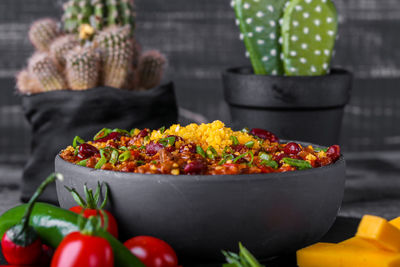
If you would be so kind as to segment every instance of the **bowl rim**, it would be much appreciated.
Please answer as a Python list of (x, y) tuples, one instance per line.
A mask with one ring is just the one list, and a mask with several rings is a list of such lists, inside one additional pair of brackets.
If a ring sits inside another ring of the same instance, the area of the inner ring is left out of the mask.
[[(81, 172), (90, 172), (92, 176), (95, 172), (96, 176), (100, 177), (104, 175), (109, 176), (111, 175), (116, 176), (120, 179), (153, 179), (160, 180), (160, 177), (165, 177), (165, 181), (172, 182), (172, 181), (183, 182), (201, 181), (214, 182), (243, 181), (244, 178), (249, 181), (271, 179), (284, 179), (299, 176), (306, 176), (318, 173), (328, 172), (341, 167), (342, 165), (345, 170), (345, 160), (343, 155), (341, 154), (339, 159), (332, 164), (320, 167), (305, 170), (301, 170), (278, 173), (268, 173), (248, 174), (226, 175), (183, 175), (161, 174), (150, 174), (126, 172), (107, 170), (95, 169), (74, 164), (61, 158), (59, 152), (55, 158), (55, 163), (59, 162), (68, 166), (74, 167)], [(308, 142), (281, 140), (283, 142), (296, 142), (305, 145), (311, 145), (323, 148), (325, 148), (325, 146), (316, 145)]]

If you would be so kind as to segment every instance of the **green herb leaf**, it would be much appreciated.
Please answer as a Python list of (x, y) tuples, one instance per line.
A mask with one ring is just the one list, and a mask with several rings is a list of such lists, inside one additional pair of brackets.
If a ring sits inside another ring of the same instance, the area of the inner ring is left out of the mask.
[(176, 138), (173, 136), (169, 136), (171, 137), (167, 137), (159, 140), (158, 143), (162, 144), (165, 147), (174, 145), (175, 141)]

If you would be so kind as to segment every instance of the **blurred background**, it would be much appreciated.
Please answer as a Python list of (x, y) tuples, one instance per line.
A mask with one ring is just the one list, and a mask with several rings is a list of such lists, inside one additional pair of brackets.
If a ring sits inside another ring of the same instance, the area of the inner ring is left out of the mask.
[[(389, 163), (400, 149), (400, 89), (400, 37), (398, 33), (400, 26), (400, 6), (398, 0), (335, 0), (340, 16), (339, 39), (337, 43), (334, 65), (353, 71), (355, 77), (351, 102), (346, 108), (341, 141), (345, 153), (359, 157), (370, 158), (382, 157), (390, 160), (380, 164), (378, 169), (388, 171), (397, 175), (399, 168)], [(168, 56), (169, 62), (167, 79), (175, 81), (178, 101), (181, 107), (203, 115), (210, 121), (217, 119), (229, 122), (228, 106), (223, 101), (221, 72), (230, 67), (249, 64), (243, 44), (238, 38), (239, 34), (229, 0), (136, 0), (137, 12), (137, 38), (145, 47), (158, 49)], [(18, 168), (26, 160), (29, 150), (29, 127), (25, 121), (20, 105), (20, 100), (15, 91), (14, 74), (24, 66), (33, 49), (28, 39), (27, 33), (31, 22), (42, 17), (60, 17), (62, 0), (0, 0), (0, 9), (0, 163), (7, 168)], [(373, 167), (380, 161), (372, 160), (367, 164), (371, 170), (357, 169), (357, 162), (349, 172), (349, 176), (357, 176), (364, 171), (371, 175), (374, 171)], [(386, 180), (388, 188), (392, 185)]]

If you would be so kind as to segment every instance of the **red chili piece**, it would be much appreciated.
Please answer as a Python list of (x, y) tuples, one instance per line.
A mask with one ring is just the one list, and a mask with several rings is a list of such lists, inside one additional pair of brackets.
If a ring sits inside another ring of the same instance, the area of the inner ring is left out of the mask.
[(331, 158), (334, 162), (335, 161), (340, 157), (340, 147), (337, 145), (333, 145), (329, 147), (327, 151), (327, 156)]
[(279, 141), (278, 137), (274, 134), (266, 130), (257, 128), (253, 128), (250, 132), (250, 134), (251, 134), (265, 140), (269, 140), (271, 142), (279, 142)]
[(296, 143), (295, 142), (291, 142), (287, 144), (284, 149), (284, 153), (288, 154), (289, 155), (297, 155), (301, 150), (300, 146)]
[(89, 144), (85, 143), (83, 144), (81, 144), (78, 149), (78, 158), (82, 159), (86, 159), (95, 155), (99, 153), (99, 150), (95, 147)]
[(95, 141), (95, 142), (99, 143), (97, 142), (107, 142), (109, 140), (114, 140), (119, 139), (121, 138), (121, 134), (117, 132), (111, 132), (110, 134), (106, 136)]
[(178, 267), (178, 261), (177, 256), (175, 252), (169, 244), (162, 240), (153, 237), (147, 236), (138, 236), (128, 240), (124, 244), (135, 256), (139, 258), (146, 267)]

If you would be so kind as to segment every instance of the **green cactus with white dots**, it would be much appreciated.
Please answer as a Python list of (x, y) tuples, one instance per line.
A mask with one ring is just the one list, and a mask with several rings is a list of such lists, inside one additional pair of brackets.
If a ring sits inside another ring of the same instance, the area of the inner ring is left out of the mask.
[(338, 25), (336, 8), (331, 0), (233, 0), (232, 4), (234, 8), (241, 33), (254, 70), (255, 74), (298, 76), (310, 76), (323, 75), (329, 73), (330, 65), (337, 34)]

